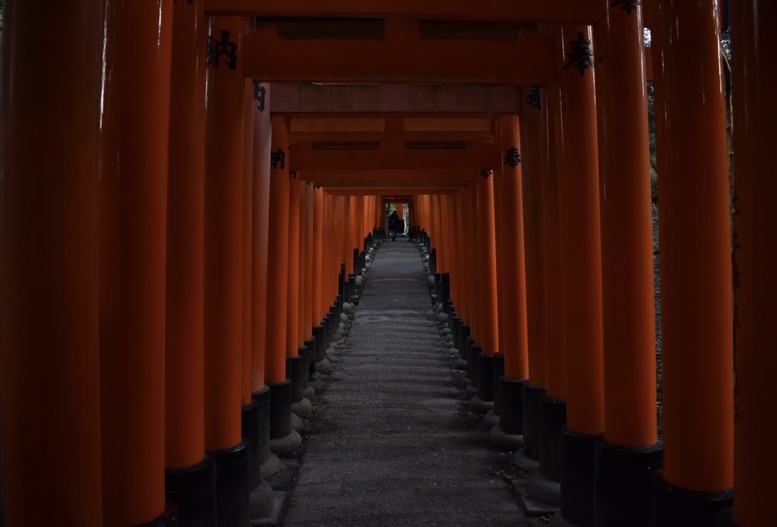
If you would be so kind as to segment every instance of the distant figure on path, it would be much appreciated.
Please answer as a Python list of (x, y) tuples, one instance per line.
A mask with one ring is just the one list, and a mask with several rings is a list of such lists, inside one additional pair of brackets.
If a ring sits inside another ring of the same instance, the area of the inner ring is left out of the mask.
[(396, 210), (394, 210), (389, 217), (389, 229), (391, 233), (392, 237), (392, 241), (396, 241), (396, 235), (400, 225), (400, 221), (397, 214)]

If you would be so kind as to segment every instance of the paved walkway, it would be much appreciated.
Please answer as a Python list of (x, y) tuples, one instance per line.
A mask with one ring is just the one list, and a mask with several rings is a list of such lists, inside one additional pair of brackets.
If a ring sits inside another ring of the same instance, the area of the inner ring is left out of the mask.
[(305, 440), (301, 463), (281, 520), (283, 526), (453, 526), (460, 525), (519, 526), (540, 525), (535, 518), (530, 524), (518, 507), (518, 499), (510, 480), (515, 471), (511, 454), (492, 447), (487, 440), (488, 430), (480, 426), (480, 417), (468, 412), (463, 398), (462, 373), (454, 369), (455, 358), (442, 341), (426, 284), (424, 270), (416, 244), (400, 238), (394, 243), (388, 238), (377, 251), (346, 340), (330, 356), (335, 368), (317, 402), (317, 410), (301, 431)]

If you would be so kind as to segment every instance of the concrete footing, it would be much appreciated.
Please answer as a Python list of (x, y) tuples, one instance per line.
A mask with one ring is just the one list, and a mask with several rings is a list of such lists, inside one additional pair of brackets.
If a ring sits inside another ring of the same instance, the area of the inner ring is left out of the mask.
[(181, 469), (167, 469), (165, 475), (166, 498), (177, 505), (179, 521), (184, 525), (196, 525), (204, 527), (217, 527), (215, 463), (211, 457), (205, 457), (201, 462), (195, 465)]
[(489, 434), (489, 440), (493, 445), (508, 451), (516, 451), (524, 446), (523, 436), (518, 434), (510, 434), (502, 430), (498, 424), (492, 428)]
[(627, 525), (635, 527), (647, 527), (650, 523), (652, 484), (652, 474), (662, 466), (663, 458), (663, 449), (661, 443), (645, 447), (628, 447), (610, 444), (599, 437), (596, 444), (594, 501), (595, 525), (605, 527)]
[(653, 488), (652, 497), (652, 506), (650, 522), (650, 527), (683, 527), (691, 525), (715, 526), (722, 511), (732, 506), (733, 498), (733, 489), (727, 489), (721, 492), (701, 492), (680, 488), (666, 481), (663, 476), (663, 470), (658, 470), (652, 477)]
[(560, 482), (549, 479), (543, 475), (541, 470), (533, 470), (527, 478), (527, 489), (530, 496), (534, 499), (543, 503), (556, 507), (561, 506), (561, 486)]

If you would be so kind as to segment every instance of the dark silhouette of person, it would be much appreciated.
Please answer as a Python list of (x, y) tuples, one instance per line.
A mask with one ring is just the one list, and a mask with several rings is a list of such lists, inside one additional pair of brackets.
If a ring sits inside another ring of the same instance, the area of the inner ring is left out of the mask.
[(392, 241), (396, 241), (396, 235), (400, 225), (400, 221), (397, 214), (396, 210), (394, 210), (389, 217), (389, 229), (392, 234)]

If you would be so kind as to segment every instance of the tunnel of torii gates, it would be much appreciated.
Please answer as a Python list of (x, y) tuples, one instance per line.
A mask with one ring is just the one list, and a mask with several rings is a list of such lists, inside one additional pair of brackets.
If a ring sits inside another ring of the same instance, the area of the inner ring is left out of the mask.
[[(526, 457), (540, 462), (528, 478), (561, 495), (556, 525), (774, 525), (775, 419), (777, 256), (777, 160), (773, 154), (777, 109), (771, 32), (777, 19), (777, 2), (744, 0), (721, 6), (715, 0), (379, 1), (159, 0), (148, 2), (5, 0), (0, 312), (4, 525), (243, 525), (262, 512), (257, 496), (278, 458), (299, 445), (291, 408), (302, 408), (341, 320), (341, 308), (385, 223), (385, 204), (408, 205), (411, 235), (433, 250), (432, 268), (459, 352), (469, 367), (473, 400), (498, 403), (501, 432), (524, 437)], [(646, 81), (654, 82), (660, 232), (663, 428), (658, 436), (653, 252)], [(734, 198), (730, 201), (726, 101), (733, 107)], [(730, 95), (719, 39), (730, 27)], [(643, 27), (651, 29), (652, 47), (644, 48)]]

